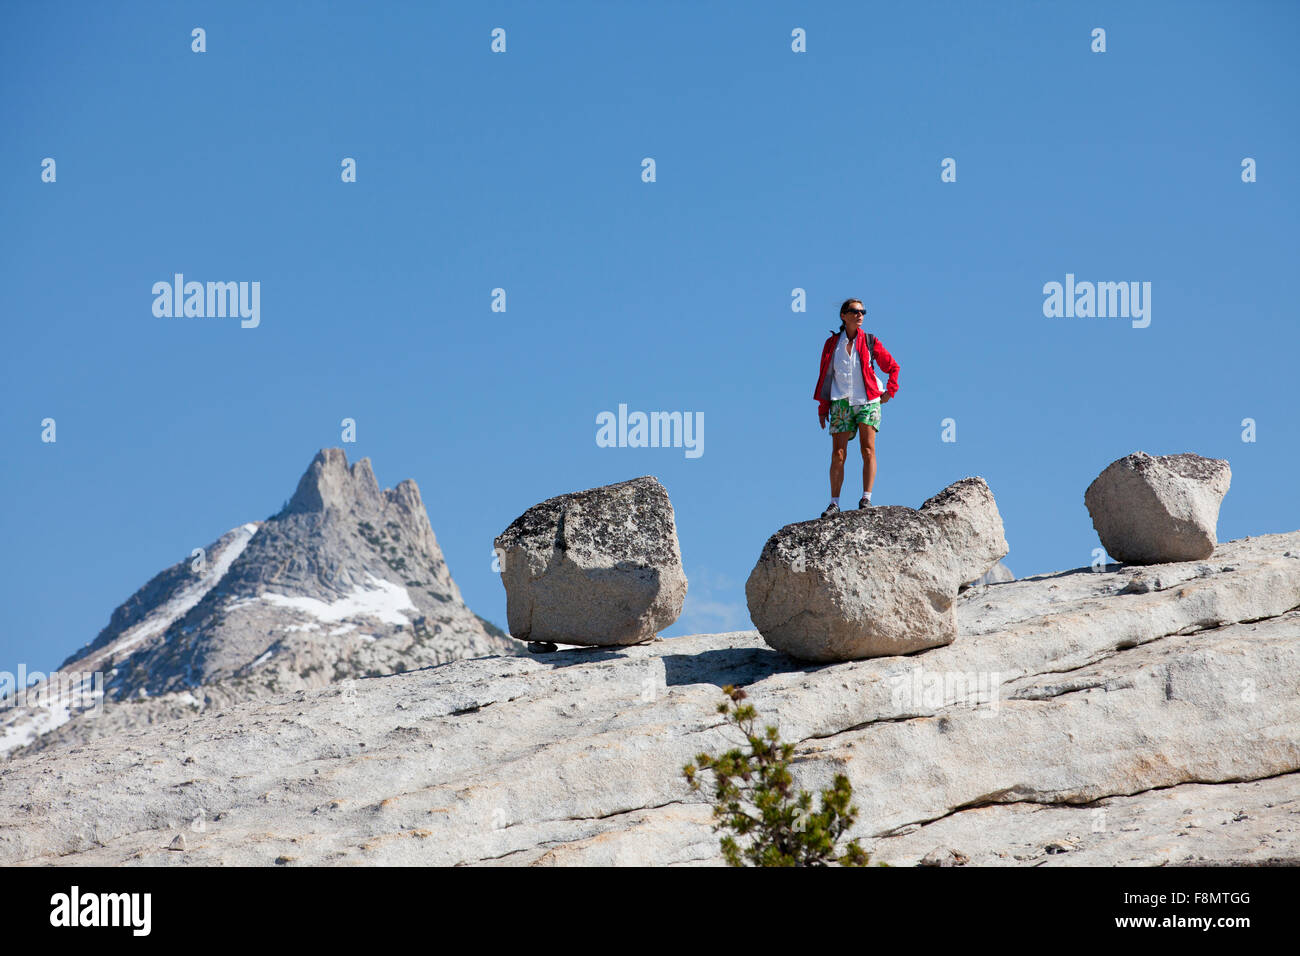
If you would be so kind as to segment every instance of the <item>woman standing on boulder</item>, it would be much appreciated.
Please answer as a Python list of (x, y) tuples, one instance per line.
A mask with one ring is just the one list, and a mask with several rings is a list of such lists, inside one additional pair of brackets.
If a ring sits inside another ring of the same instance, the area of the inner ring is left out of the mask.
[[(840, 332), (832, 332), (822, 349), (817, 387), (813, 397), (817, 400), (820, 427), (825, 428), (829, 417), (832, 442), (832, 453), (830, 470), (831, 502), (820, 517), (824, 518), (839, 512), (839, 495), (843, 481), (848, 443), (855, 432), (859, 434), (863, 465), (863, 495), (857, 507), (869, 508), (876, 470), (875, 439), (881, 420), (881, 405), (888, 402), (898, 391), (899, 365), (874, 335), (860, 331), (865, 310), (860, 299), (847, 299), (840, 308)], [(890, 376), (883, 393), (872, 368), (872, 359)]]

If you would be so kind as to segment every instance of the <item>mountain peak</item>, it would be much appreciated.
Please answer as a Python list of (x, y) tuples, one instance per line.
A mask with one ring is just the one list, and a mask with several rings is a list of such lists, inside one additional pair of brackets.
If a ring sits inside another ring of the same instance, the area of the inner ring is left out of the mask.
[(199, 708), (365, 676), (400, 672), (468, 657), (515, 654), (518, 644), (473, 613), (466, 605), (446, 565), (416, 483), (408, 478), (392, 489), (380, 489), (368, 457), (350, 465), (342, 448), (323, 448), (315, 455), (286, 508), (265, 521), (243, 523), (155, 576), (115, 610), (98, 637), (65, 660), (59, 671), (101, 675), (103, 699), (115, 702), (112, 716), (86, 721), (72, 719), (84, 707), (61, 706), (53, 722), (29, 707), (0, 712), (0, 756), (57, 730), (60, 739), (84, 739), (190, 713)]
[(302, 476), (284, 514), (316, 513), (331, 510), (348, 512), (360, 504), (367, 509), (379, 506), (381, 492), (368, 457), (364, 457), (349, 467), (344, 449), (338, 448), (323, 448), (316, 455)]

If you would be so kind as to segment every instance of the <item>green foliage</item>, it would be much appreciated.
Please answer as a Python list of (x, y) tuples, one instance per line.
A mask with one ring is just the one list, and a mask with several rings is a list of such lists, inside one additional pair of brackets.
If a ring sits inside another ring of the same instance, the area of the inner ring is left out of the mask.
[[(747, 737), (749, 752), (735, 748), (715, 757), (702, 753), (682, 771), (693, 791), (701, 788), (697, 773), (710, 770), (714, 776), (714, 829), (733, 831), (719, 839), (725, 861), (732, 866), (824, 866), (832, 862), (847, 866), (867, 866), (870, 856), (852, 839), (836, 854), (838, 841), (856, 820), (858, 809), (851, 805), (852, 787), (846, 775), (836, 775), (833, 786), (820, 794), (821, 810), (812, 811), (812, 796), (806, 791), (793, 792), (793, 780), (788, 768), (794, 749), (793, 744), (781, 742), (776, 726), (767, 726), (761, 736), (756, 731), (757, 714), (753, 706), (744, 702), (745, 691), (729, 685), (722, 689), (727, 698), (717, 709)], [(747, 840), (743, 847), (736, 837)]]

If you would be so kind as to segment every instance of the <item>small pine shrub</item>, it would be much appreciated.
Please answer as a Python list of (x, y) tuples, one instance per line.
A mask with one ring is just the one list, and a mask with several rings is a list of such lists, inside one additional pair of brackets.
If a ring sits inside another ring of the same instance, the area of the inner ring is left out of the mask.
[(781, 742), (776, 726), (767, 726), (761, 737), (755, 730), (757, 714), (742, 689), (729, 685), (722, 689), (726, 698), (717, 709), (747, 737), (749, 752), (736, 748), (715, 757), (702, 753), (682, 770), (692, 790), (700, 790), (699, 772), (708, 771), (714, 775), (714, 831), (731, 830), (719, 839), (723, 857), (730, 866), (825, 866), (832, 862), (847, 866), (867, 866), (870, 856), (852, 839), (837, 853), (837, 842), (856, 820), (858, 809), (852, 805), (852, 787), (846, 775), (836, 775), (833, 786), (820, 794), (821, 810), (812, 812), (812, 795), (802, 790), (796, 795), (788, 768), (795, 745)]

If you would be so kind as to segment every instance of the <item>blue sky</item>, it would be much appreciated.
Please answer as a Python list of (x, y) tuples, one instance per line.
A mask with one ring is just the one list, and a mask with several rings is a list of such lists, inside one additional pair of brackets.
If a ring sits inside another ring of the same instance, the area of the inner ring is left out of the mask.
[[(768, 535), (825, 507), (830, 438), (816, 426), (815, 363), (842, 298), (862, 297), (872, 330), (902, 363), (899, 397), (884, 409), (875, 503), (913, 506), (961, 476), (985, 476), (998, 500), (1018, 576), (1087, 565), (1097, 544), (1082, 492), (1106, 463), (1136, 450), (1227, 457), (1234, 475), (1219, 521), (1219, 539), (1298, 529), (1295, 294), (1300, 186), (1287, 164), (1300, 154), (1300, 8), (1290, 3), (674, 3), (276, 4), (268, 3), (8, 3), (0, 17), (0, 304), (3, 315), (4, 605), (0, 670), (51, 668), (101, 629), (113, 608), (157, 572), (239, 524), (276, 512), (319, 447), (340, 446), (343, 418), (358, 422), (348, 460), (369, 456), (384, 487), (415, 478), (456, 581), (472, 609), (505, 626), (505, 591), (492, 569), (491, 540), (528, 506), (556, 494), (654, 473), (671, 493), (690, 587), (685, 613), (666, 635), (749, 627), (743, 585)], [(179, 272), (199, 281), (260, 281), (261, 321), (154, 317), (152, 285)], [(704, 413), (704, 450), (597, 447), (596, 415), (628, 408)], [(1044, 317), (1043, 284), (1077, 280), (1151, 282), (1151, 320)], [(844, 497), (857, 500), (861, 459), (852, 450)], [(357, 182), (340, 182), (342, 158), (356, 158)], [(1258, 182), (1241, 182), (1242, 158), (1256, 159)], [(957, 160), (957, 182), (939, 181), (943, 158)], [(192, 28), (206, 29), (207, 52), (191, 52)], [(791, 52), (792, 29), (807, 31), (807, 53)], [(1093, 27), (1106, 29), (1106, 53), (1091, 52)], [(57, 443), (40, 441), (44, 418), (56, 419)], [(56, 159), (57, 182), (41, 182), (43, 158)], [(490, 52), (495, 27), (506, 29), (506, 53)], [(507, 312), (492, 312), (492, 289), (506, 289)], [(807, 290), (807, 312), (791, 311), (793, 289)], [(655, 159), (657, 181), (642, 182), (642, 158)], [(947, 417), (957, 420), (957, 442), (940, 441)], [(1256, 420), (1256, 442), (1243, 442), (1243, 418)]]

